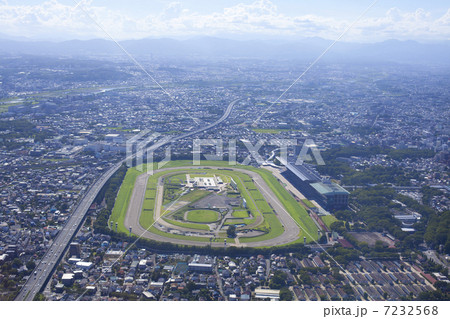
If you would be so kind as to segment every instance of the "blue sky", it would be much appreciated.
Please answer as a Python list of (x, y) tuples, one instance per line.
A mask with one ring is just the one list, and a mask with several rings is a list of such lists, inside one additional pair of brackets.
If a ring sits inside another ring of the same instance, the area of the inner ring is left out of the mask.
[[(318, 37), (334, 39), (371, 4), (373, 0), (242, 0), (188, 0), (182, 1), (160, 0), (147, 1), (141, 0), (83, 0), (78, 8), (73, 9), (78, 1), (68, 0), (49, 0), (45, 1), (29, 0), (0, 0), (0, 31), (3, 35), (41, 39), (82, 39), (106, 37), (105, 32), (118, 39), (153, 37), (167, 37), (182, 38), (202, 35), (244, 39), (253, 38), (281, 38)], [(379, 0), (376, 4), (345, 36), (344, 41), (363, 42), (375, 42), (390, 39), (426, 41), (450, 40), (450, 8), (449, 1), (439, 0), (426, 1), (412, 0)], [(87, 18), (86, 13), (103, 26), (104, 30), (99, 29), (94, 22)]]

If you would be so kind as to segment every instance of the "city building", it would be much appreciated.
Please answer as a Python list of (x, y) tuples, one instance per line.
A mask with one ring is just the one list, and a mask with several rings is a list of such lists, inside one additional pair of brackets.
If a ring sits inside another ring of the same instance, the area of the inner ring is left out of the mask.
[(339, 185), (327, 179), (322, 179), (318, 173), (315, 170), (313, 166), (305, 163), (297, 165), (292, 161), (277, 157), (277, 160), (286, 167), (286, 171), (281, 174), (308, 199), (315, 200), (324, 208), (329, 210), (344, 209), (348, 206), (349, 192)]

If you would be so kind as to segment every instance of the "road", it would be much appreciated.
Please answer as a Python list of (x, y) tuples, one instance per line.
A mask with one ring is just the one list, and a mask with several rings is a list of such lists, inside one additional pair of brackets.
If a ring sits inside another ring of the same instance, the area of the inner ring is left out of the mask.
[(437, 251), (432, 250), (428, 250), (424, 252), (428, 259), (430, 259), (434, 261), (435, 263), (440, 265), (444, 267), (449, 269), (450, 271), (450, 266), (439, 258), (436, 252)]
[(106, 182), (117, 170), (121, 166), (120, 162), (111, 168), (104, 174), (86, 191), (86, 194), (74, 210), (74, 212), (60, 231), (50, 248), (37, 265), (33, 273), (23, 287), (16, 298), (16, 300), (32, 300), (35, 294), (41, 290), (48, 277), (50, 276), (69, 243), (82, 222), (88, 209), (91, 205), (98, 193)]
[[(34, 299), (35, 294), (41, 291), (44, 285), (50, 277), (71, 241), (71, 240), (79, 228), (89, 208), (99, 192), (112, 175), (121, 167), (122, 163), (134, 158), (136, 155), (132, 155), (117, 163), (99, 178), (87, 191), (55, 239), (49, 250), (46, 252), (41, 260), (37, 265), (34, 272), (30, 276), (15, 299), (21, 301), (30, 301)], [(148, 147), (147, 151), (153, 151), (165, 145), (173, 142), (213, 128), (228, 118), (231, 113), (234, 106), (240, 99), (236, 99), (230, 103), (221, 118), (211, 124), (183, 134), (160, 141)]]

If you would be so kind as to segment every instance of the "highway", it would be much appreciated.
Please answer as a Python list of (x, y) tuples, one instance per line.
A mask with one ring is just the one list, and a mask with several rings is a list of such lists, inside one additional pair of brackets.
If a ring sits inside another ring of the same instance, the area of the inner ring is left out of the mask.
[[(15, 299), (19, 301), (29, 301), (33, 300), (34, 296), (43, 289), (44, 285), (51, 276), (59, 261), (62, 257), (69, 244), (81, 225), (88, 210), (99, 192), (112, 175), (120, 168), (122, 164), (128, 160), (133, 159), (136, 155), (132, 155), (117, 163), (99, 178), (86, 192), (84, 196), (78, 204), (69, 218), (53, 242), (51, 246), (37, 265), (34, 271), (30, 276)], [(240, 99), (236, 99), (230, 103), (221, 118), (211, 124), (183, 134), (159, 141), (146, 149), (149, 151), (153, 151), (165, 145), (173, 142), (213, 128), (228, 118), (231, 113), (234, 106)]]

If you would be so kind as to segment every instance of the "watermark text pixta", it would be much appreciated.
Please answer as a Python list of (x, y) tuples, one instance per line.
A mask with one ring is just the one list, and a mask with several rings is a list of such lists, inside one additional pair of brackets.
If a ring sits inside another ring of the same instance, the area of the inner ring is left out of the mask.
[[(287, 165), (289, 156), (288, 150), (291, 146), (291, 154), (289, 162), (299, 165), (306, 161), (311, 163), (314, 159), (316, 165), (325, 165), (324, 161), (316, 144), (312, 139), (307, 139), (300, 144), (296, 139), (269, 139), (271, 140), (260, 139), (254, 143), (245, 139), (238, 140), (234, 139), (225, 140), (221, 139), (194, 139), (192, 145), (192, 161), (193, 165), (197, 166), (201, 165), (203, 155), (204, 160), (213, 161), (222, 161), (227, 160), (230, 166), (239, 164), (244, 165), (249, 165), (253, 158), (260, 165), (266, 161), (260, 152), (263, 147), (270, 146), (272, 150), (268, 159), (273, 160), (276, 156), (280, 165)], [(162, 135), (155, 133), (150, 135), (148, 131), (144, 131), (126, 142), (127, 164), (130, 168), (135, 157), (135, 165), (139, 169), (143, 169), (142, 165), (145, 161), (148, 164), (153, 164), (154, 160), (154, 153), (156, 149), (150, 146), (164, 142), (164, 139), (159, 139)], [(165, 149), (165, 155), (163, 160), (158, 162), (156, 166), (152, 165), (147, 165), (147, 170), (160, 169), (171, 160), (171, 145)], [(237, 152), (238, 148), (241, 154), (248, 155), (240, 162), (237, 161)], [(226, 157), (224, 152), (225, 146), (228, 152)]]
[[(229, 165), (237, 165), (235, 164), (247, 165), (250, 163), (252, 158), (260, 165), (264, 163), (265, 161), (259, 151), (265, 146), (276, 146), (275, 150), (279, 151), (278, 157), (282, 164), (287, 163), (288, 159), (288, 148), (299, 146), (297, 139), (269, 139), (271, 140), (260, 139), (254, 144), (248, 140), (244, 139), (238, 140), (246, 147), (244, 152), (248, 154), (244, 160), (240, 163), (237, 162), (237, 139), (231, 139), (227, 141), (228, 151), (228, 159)], [(201, 156), (203, 155), (206, 160), (224, 160), (224, 152), (223, 152), (225, 143), (223, 139), (195, 139), (193, 142), (193, 165), (201, 165)], [(310, 150), (315, 160), (318, 165), (324, 165), (323, 159), (316, 145), (312, 139), (306, 139), (295, 159), (295, 164), (299, 165), (306, 161), (312, 161), (312, 156), (308, 154)], [(202, 146), (210, 148), (215, 148), (215, 154), (207, 154), (202, 150)]]

